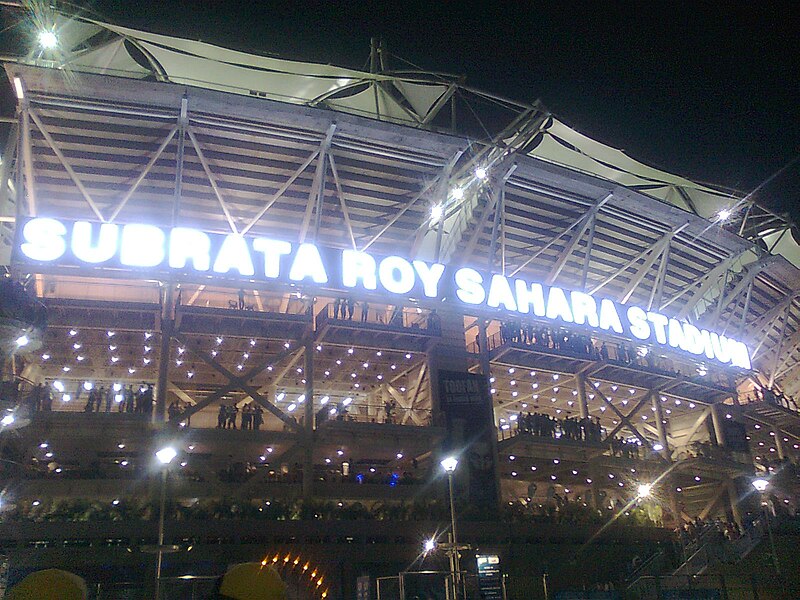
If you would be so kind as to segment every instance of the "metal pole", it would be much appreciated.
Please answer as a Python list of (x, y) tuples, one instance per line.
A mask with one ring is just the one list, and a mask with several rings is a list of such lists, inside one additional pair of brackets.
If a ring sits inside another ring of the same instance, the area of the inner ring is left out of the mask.
[(458, 593), (460, 586), (460, 568), (458, 550), (458, 546), (454, 503), (453, 482), (453, 472), (448, 470), (448, 478), (449, 496), (451, 520), (452, 542), (452, 558), (453, 580), (453, 596), (454, 600), (458, 597)]
[(157, 561), (155, 577), (155, 592), (154, 596), (155, 600), (160, 600), (160, 584), (162, 565), (164, 538), (164, 527), (166, 503), (166, 494), (168, 471), (166, 465), (162, 470), (160, 497), (159, 519), (158, 530), (158, 538)]
[(763, 496), (762, 505), (763, 511), (766, 523), (772, 558), (775, 569), (777, 575), (780, 575), (780, 569), (777, 555), (774, 542), (773, 534), (770, 522), (769, 514), (766, 495)]

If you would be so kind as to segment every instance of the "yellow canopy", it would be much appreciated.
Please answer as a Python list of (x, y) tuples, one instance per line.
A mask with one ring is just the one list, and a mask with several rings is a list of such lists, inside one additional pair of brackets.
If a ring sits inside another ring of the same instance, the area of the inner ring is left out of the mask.
[(35, 572), (30, 574), (8, 591), (5, 597), (8, 600), (87, 600), (87, 590), (85, 582), (82, 578), (72, 573), (57, 569), (48, 569)]
[(260, 563), (243, 563), (231, 567), (224, 576), (220, 589), (220, 593), (227, 597), (237, 600), (286, 600), (286, 587), (277, 571), (270, 565), (264, 566)]

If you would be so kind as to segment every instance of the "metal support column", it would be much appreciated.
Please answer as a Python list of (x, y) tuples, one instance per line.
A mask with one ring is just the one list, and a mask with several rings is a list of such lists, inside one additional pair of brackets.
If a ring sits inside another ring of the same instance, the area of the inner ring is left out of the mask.
[[(304, 370), (305, 386), (303, 442), (303, 468), (302, 487), (303, 497), (307, 499), (313, 495), (314, 466), (314, 357), (315, 343), (312, 330), (304, 343)], [(312, 298), (308, 311), (313, 328), (314, 302)]]
[(576, 380), (580, 413), (580, 418), (584, 419), (589, 417), (588, 404), (586, 390), (586, 377), (584, 373), (578, 373), (576, 376)]
[(665, 459), (670, 460), (671, 456), (671, 452), (668, 443), (668, 439), (659, 394), (653, 391), (649, 392), (656, 419), (656, 427), (660, 445), (662, 446), (660, 453)]
[(729, 479), (726, 484), (728, 493), (729, 501), (731, 509), (731, 514), (735, 522), (740, 529), (743, 527), (743, 521), (739, 502), (739, 498), (735, 483), (733, 479)]
[(776, 425), (774, 432), (775, 446), (778, 457), (781, 460), (785, 460), (787, 457), (784, 444), (783, 434)]
[(727, 445), (724, 431), (723, 429), (724, 417), (721, 417), (720, 413), (723, 408), (722, 404), (713, 404), (711, 408), (712, 423), (714, 428), (717, 446), (724, 447)]
[(161, 335), (159, 355), (158, 376), (156, 388), (156, 405), (154, 418), (155, 422), (163, 422), (165, 418), (166, 401), (169, 377), (170, 349), (170, 343), (174, 328), (174, 309), (173, 305), (174, 291), (172, 284), (166, 284), (163, 296), (161, 318)]

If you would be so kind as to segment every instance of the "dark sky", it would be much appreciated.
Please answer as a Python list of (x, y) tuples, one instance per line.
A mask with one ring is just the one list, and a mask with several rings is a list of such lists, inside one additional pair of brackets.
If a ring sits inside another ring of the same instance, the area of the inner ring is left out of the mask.
[[(197, 39), (246, 51), (358, 68), (365, 67), (371, 36), (382, 37), (389, 52), (427, 69), (466, 75), (468, 85), (520, 100), (540, 99), (556, 115), (581, 132), (626, 151), (632, 157), (688, 177), (749, 191), (800, 154), (800, 58), (797, 18), (790, 2), (728, 2), (724, 3), (674, 2), (483, 2), (355, 2), (179, 1), (143, 2), (97, 0), (83, 4), (99, 15), (118, 24)], [(760, 201), (797, 215), (800, 202), (800, 162), (761, 192)]]

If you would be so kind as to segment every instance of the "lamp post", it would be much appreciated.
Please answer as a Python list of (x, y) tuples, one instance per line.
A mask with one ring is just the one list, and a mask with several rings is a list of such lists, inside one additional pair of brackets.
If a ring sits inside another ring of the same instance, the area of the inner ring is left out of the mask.
[(155, 600), (160, 600), (160, 584), (164, 546), (164, 526), (166, 506), (166, 494), (169, 465), (177, 455), (177, 451), (171, 446), (166, 446), (156, 453), (156, 457), (161, 466), (161, 481), (158, 532), (157, 553), (157, 560), (155, 576), (155, 592), (154, 596)]
[(765, 479), (757, 479), (752, 482), (753, 487), (758, 491), (761, 497), (761, 503), (763, 515), (766, 523), (772, 559), (776, 574), (780, 575), (780, 570), (778, 558), (775, 547), (773, 535), (769, 516), (766, 492), (769, 485), (769, 481)]
[(451, 585), (452, 583), (451, 596), (452, 600), (456, 600), (458, 596), (460, 587), (460, 570), (454, 501), (453, 475), (458, 465), (458, 459), (452, 455), (442, 460), (440, 463), (448, 477), (449, 503), (450, 507), (451, 527), (450, 561), (451, 575)]

